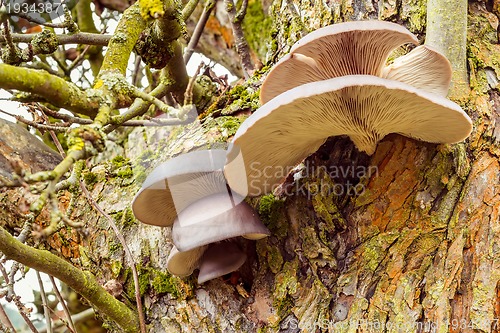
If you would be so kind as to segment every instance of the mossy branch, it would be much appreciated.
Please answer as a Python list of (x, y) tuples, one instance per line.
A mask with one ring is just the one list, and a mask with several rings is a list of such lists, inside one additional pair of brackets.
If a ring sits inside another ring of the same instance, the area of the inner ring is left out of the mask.
[(53, 276), (61, 280), (99, 309), (101, 313), (107, 316), (121, 327), (124, 332), (136, 333), (139, 329), (139, 324), (137, 314), (132, 310), (109, 294), (104, 288), (100, 286), (96, 279), (91, 273), (82, 271), (71, 264), (46, 250), (38, 250), (23, 244), (10, 235), (4, 228), (0, 227), (0, 251), (9, 259), (17, 261), (24, 265)]
[(106, 72), (118, 72), (125, 76), (129, 58), (139, 36), (146, 26), (146, 22), (141, 15), (139, 7), (139, 2), (137, 2), (127, 9), (124, 13), (119, 22), (115, 32), (108, 45), (109, 47), (106, 53), (99, 75), (101, 77)]
[(466, 61), (467, 18), (468, 8), (468, 0), (429, 0), (427, 3), (427, 28), (425, 44), (432, 46), (445, 55), (451, 63), (453, 71), (452, 80), (449, 96), (456, 99), (465, 97), (470, 92), (469, 88)]
[(43, 71), (12, 66), (5, 64), (0, 64), (0, 88), (5, 89), (13, 89), (32, 93), (40, 96), (55, 106), (64, 108), (71, 111), (92, 117), (96, 116), (99, 105), (99, 98), (95, 97), (94, 98), (87, 96), (87, 94), (72, 83)]

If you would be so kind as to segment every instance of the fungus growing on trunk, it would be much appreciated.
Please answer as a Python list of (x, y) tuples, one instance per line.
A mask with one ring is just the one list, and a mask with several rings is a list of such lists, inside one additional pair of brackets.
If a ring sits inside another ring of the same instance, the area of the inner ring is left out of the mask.
[[(215, 193), (226, 193), (226, 197), (231, 195), (222, 171), (226, 156), (226, 150), (202, 150), (180, 155), (165, 162), (156, 167), (143, 183), (141, 188), (133, 200), (132, 209), (136, 218), (143, 223), (160, 226), (171, 226), (178, 213), (191, 204), (202, 198)], [(243, 200), (239, 196), (237, 200)]]
[[(240, 236), (248, 239), (257, 240), (269, 236), (270, 232), (262, 223), (253, 209), (246, 203), (240, 200), (234, 200), (223, 194), (215, 194), (204, 198), (192, 204), (179, 213), (173, 225), (172, 238), (175, 245), (168, 260), (167, 268), (171, 274), (182, 276), (191, 274), (196, 268), (200, 267), (199, 283), (224, 275), (237, 269), (245, 262), (246, 256), (234, 242), (227, 241)], [(223, 254), (218, 259), (217, 254)]]
[[(396, 133), (428, 142), (439, 143), (454, 143), (464, 140), (472, 131), (472, 124), (470, 119), (460, 106), (445, 98), (398, 81), (385, 79), (369, 75), (349, 75), (302, 85), (279, 95), (253, 113), (240, 127), (234, 137), (232, 145), (228, 153), (228, 162), (225, 167), (226, 179), (233, 190), (255, 196), (271, 192), (295, 166), (308, 156), (313, 153), (331, 136), (348, 135), (358, 149), (370, 155), (374, 153), (377, 143), (387, 134)], [(241, 155), (244, 161), (244, 168), (236, 167), (230, 162)]]
[(406, 55), (396, 59), (392, 65), (386, 66), (387, 58), (394, 49), (406, 43), (418, 44), (416, 37), (402, 26), (393, 23), (380, 21), (363, 21), (335, 24), (316, 30), (300, 40), (293, 46), (289, 54), (283, 57), (271, 70), (261, 86), (260, 99), (262, 105), (282, 93), (303, 84), (348, 75), (370, 75), (397, 80), (427, 91), (446, 96), (450, 84), (452, 71), (449, 61), (440, 53), (433, 48), (426, 45), (417, 47)]
[[(141, 222), (158, 226), (173, 226), (172, 235), (174, 245), (167, 260), (167, 269), (171, 274), (182, 277), (192, 274), (195, 269), (200, 268), (200, 283), (238, 269), (246, 259), (246, 255), (234, 244), (226, 241), (239, 236), (254, 240), (269, 236), (270, 232), (259, 219), (256, 212), (244, 201), (244, 196), (237, 195), (229, 188), (222, 170), (226, 157), (226, 150), (205, 150), (192, 152), (178, 156), (158, 166), (147, 178), (133, 201), (132, 208), (135, 215)], [(227, 250), (226, 257), (213, 257), (222, 251)], [(208, 248), (206, 261), (204, 254)], [(213, 246), (217, 247), (210, 251)]]

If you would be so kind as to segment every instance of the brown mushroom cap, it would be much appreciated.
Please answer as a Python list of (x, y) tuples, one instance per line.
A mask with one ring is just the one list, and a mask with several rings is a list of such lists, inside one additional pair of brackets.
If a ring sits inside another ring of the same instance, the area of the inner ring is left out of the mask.
[(278, 62), (269, 73), (262, 85), (260, 95), (260, 100), (263, 104), (280, 94), (297, 86), (307, 83), (347, 75), (356, 75), (360, 74), (380, 76), (390, 53), (396, 48), (406, 43), (418, 44), (417, 38), (405, 28), (397, 24), (383, 21), (358, 21), (335, 24), (318, 29), (296, 42), (289, 53)]
[(224, 240), (240, 236), (251, 239), (260, 239), (270, 235), (269, 231), (262, 223), (253, 209), (246, 202), (239, 200), (235, 201), (231, 198), (224, 194), (214, 194), (199, 200), (180, 212), (174, 223), (172, 231), (172, 239), (176, 247), (181, 251), (188, 251), (197, 247)]
[(237, 245), (232, 242), (224, 242), (210, 245), (202, 257), (199, 269), (198, 283), (201, 284), (209, 280), (214, 279), (237, 270), (237, 269), (241, 267), (246, 260), (247, 256)]
[(447, 95), (452, 76), (452, 70), (451, 65), (446, 57), (433, 48), (427, 45), (423, 45), (417, 47), (407, 54), (394, 60), (392, 64), (384, 68), (383, 72), (381, 76), (388, 79), (395, 80), (406, 83), (414, 87), (443, 96)]
[[(233, 190), (253, 196), (269, 193), (286, 177), (290, 170), (321, 146), (329, 136), (348, 135), (359, 150), (369, 154), (373, 153), (379, 140), (389, 133), (397, 133), (425, 141), (437, 143), (454, 143), (464, 140), (472, 130), (471, 120), (458, 105), (436, 94), (426, 92), (401, 82), (363, 75), (352, 75), (309, 83), (285, 92), (264, 105), (249, 117), (240, 127), (234, 137), (232, 146), (228, 152), (228, 163), (225, 167), (226, 179)], [(241, 155), (245, 166), (237, 168), (229, 162)]]
[[(140, 190), (136, 195), (132, 204), (132, 209), (135, 217), (143, 223), (160, 226), (171, 226), (178, 213), (191, 204), (201, 198), (214, 193), (224, 193), (230, 195), (222, 170), (226, 155), (226, 150), (202, 150), (180, 155), (163, 163), (153, 170), (144, 182)], [(239, 196), (236, 200), (243, 200)]]
[(184, 277), (189, 275), (193, 273), (193, 271), (199, 267), (200, 260), (202, 257), (208, 246), (203, 246), (195, 248), (189, 251), (181, 252), (174, 246), (171, 251), (167, 260), (167, 269), (171, 275), (175, 275), (180, 277)]

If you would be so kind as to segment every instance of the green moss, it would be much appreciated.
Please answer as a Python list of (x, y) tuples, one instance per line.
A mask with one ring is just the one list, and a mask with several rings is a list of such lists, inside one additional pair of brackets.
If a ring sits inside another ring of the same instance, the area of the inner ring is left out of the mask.
[(136, 224), (136, 220), (131, 209), (127, 208), (123, 211), (119, 211), (113, 214), (115, 220), (118, 225), (122, 225), (123, 228), (126, 229)]
[(281, 318), (285, 317), (293, 306), (295, 302), (294, 301), (292, 295), (294, 295), (299, 287), (298, 278), (297, 280), (298, 262), (296, 258), (293, 261), (285, 263), (281, 272), (276, 275), (275, 279), (273, 297), (273, 305), (276, 310), (276, 314)]
[(126, 158), (122, 156), (119, 155), (115, 157), (111, 160), (112, 165), (116, 168), (119, 168), (129, 163), (129, 159)]
[(111, 242), (109, 245), (109, 250), (111, 254), (118, 252), (116, 251), (121, 251), (123, 247), (122, 247), (121, 243), (117, 242)]
[(114, 278), (117, 278), (120, 274), (123, 268), (123, 264), (119, 261), (115, 261), (111, 264), (111, 268), (110, 268)]
[(177, 287), (177, 278), (176, 278), (169, 274), (164, 273), (159, 271), (155, 271), (153, 275), (153, 279), (151, 283), (153, 290), (157, 293), (161, 294), (168, 293), (172, 294), (173, 297), (177, 298), (180, 296)]
[(256, 53), (261, 60), (265, 59), (267, 51), (267, 45), (271, 39), (272, 18), (265, 14), (260, 0), (249, 0), (246, 14), (242, 25), (245, 36), (251, 49)]
[(409, 27), (411, 31), (415, 33), (418, 32), (423, 32), (426, 25), (427, 13), (427, 0), (412, 0), (417, 3), (407, 6), (410, 10), (408, 15)]
[[(330, 229), (333, 227), (337, 227), (337, 229), (343, 230), (347, 227), (347, 222), (346, 222), (334, 201), (335, 193), (331, 193), (327, 195), (320, 194), (314, 195), (312, 202), (313, 208), (317, 215), (319, 217), (327, 224), (327, 228)], [(333, 183), (332, 179), (328, 179), (329, 182)]]
[(245, 84), (236, 86), (218, 98), (216, 102), (209, 106), (205, 112), (199, 116), (201, 120), (211, 115), (230, 115), (236, 112), (244, 110), (255, 110), (260, 107), (259, 98), (259, 91), (254, 86), (255, 81), (259, 79), (253, 76), (251, 79), (245, 82)]
[(137, 165), (133, 168), (134, 180), (137, 184), (142, 184), (147, 177), (146, 168), (140, 165)]
[(215, 122), (217, 123), (219, 130), (222, 134), (223, 137), (227, 138), (233, 136), (236, 132), (240, 126), (244, 119), (238, 117), (224, 116), (225, 117), (221, 117), (215, 118)]
[(275, 274), (276, 274), (281, 270), (284, 261), (282, 256), (278, 247), (274, 246), (268, 246), (267, 249), (267, 262), (271, 271)]
[(83, 172), (82, 174), (84, 181), (87, 186), (93, 186), (98, 180), (98, 176), (97, 174), (90, 171), (85, 171), (87, 172)]
[(273, 235), (280, 237), (285, 237), (287, 234), (287, 226), (284, 220), (284, 200), (277, 199), (273, 194), (267, 194), (269, 195), (262, 196), (259, 201), (258, 211), (261, 218), (264, 224), (269, 228)]
[(124, 168), (123, 168), (119, 170), (118, 169), (117, 175), (118, 177), (123, 178), (130, 178), (134, 176), (134, 172), (133, 172), (132, 168), (128, 167)]

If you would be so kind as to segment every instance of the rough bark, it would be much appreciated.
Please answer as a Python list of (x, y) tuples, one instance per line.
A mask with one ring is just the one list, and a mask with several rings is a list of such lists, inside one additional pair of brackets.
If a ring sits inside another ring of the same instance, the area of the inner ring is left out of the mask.
[[(222, 144), (230, 138), (245, 112), (255, 108), (255, 81), (245, 89), (235, 89), (203, 123), (181, 128), (141, 129), (129, 134), (124, 154), (130, 161), (117, 158), (86, 171), (85, 178), (93, 196), (118, 222), (140, 268), (141, 291), (151, 332), (500, 332), (500, 161), (500, 95), (496, 88), (500, 71), (500, 49), (496, 36), (498, 18), (481, 2), (470, 2), (467, 52), (471, 91), (462, 104), (474, 122), (474, 132), (466, 142), (454, 145), (437, 145), (419, 142), (396, 135), (385, 137), (372, 157), (358, 153), (347, 138), (332, 138), (304, 162), (310, 169), (302, 169), (302, 177), (289, 177), (280, 195), (249, 199), (273, 234), (268, 239), (244, 243), (249, 259), (241, 270), (237, 284), (220, 279), (198, 286), (193, 277), (182, 279), (170, 276), (165, 268), (170, 247), (169, 230), (140, 224), (131, 216), (130, 203), (146, 174), (162, 161), (178, 154), (202, 147)], [(260, 3), (268, 12), (273, 27), (260, 40), (269, 45), (266, 54), (271, 63), (287, 52), (290, 46), (309, 31), (332, 22), (378, 18), (403, 24), (423, 39), (426, 19), (425, 0), (382, 1), (348, 0), (344, 1), (281, 2)], [(67, 242), (67, 230), (55, 234), (49, 242), (54, 250), (78, 265), (91, 270), (103, 284), (112, 278), (122, 282), (126, 290), (121, 299), (133, 301), (133, 286), (128, 261), (105, 219), (92, 209), (79, 193), (67, 193), (75, 198), (72, 219), (88, 223), (76, 241)], [(349, 169), (371, 171), (330, 177), (321, 170)], [(328, 194), (325, 189), (346, 188), (359, 184), (358, 193)]]

